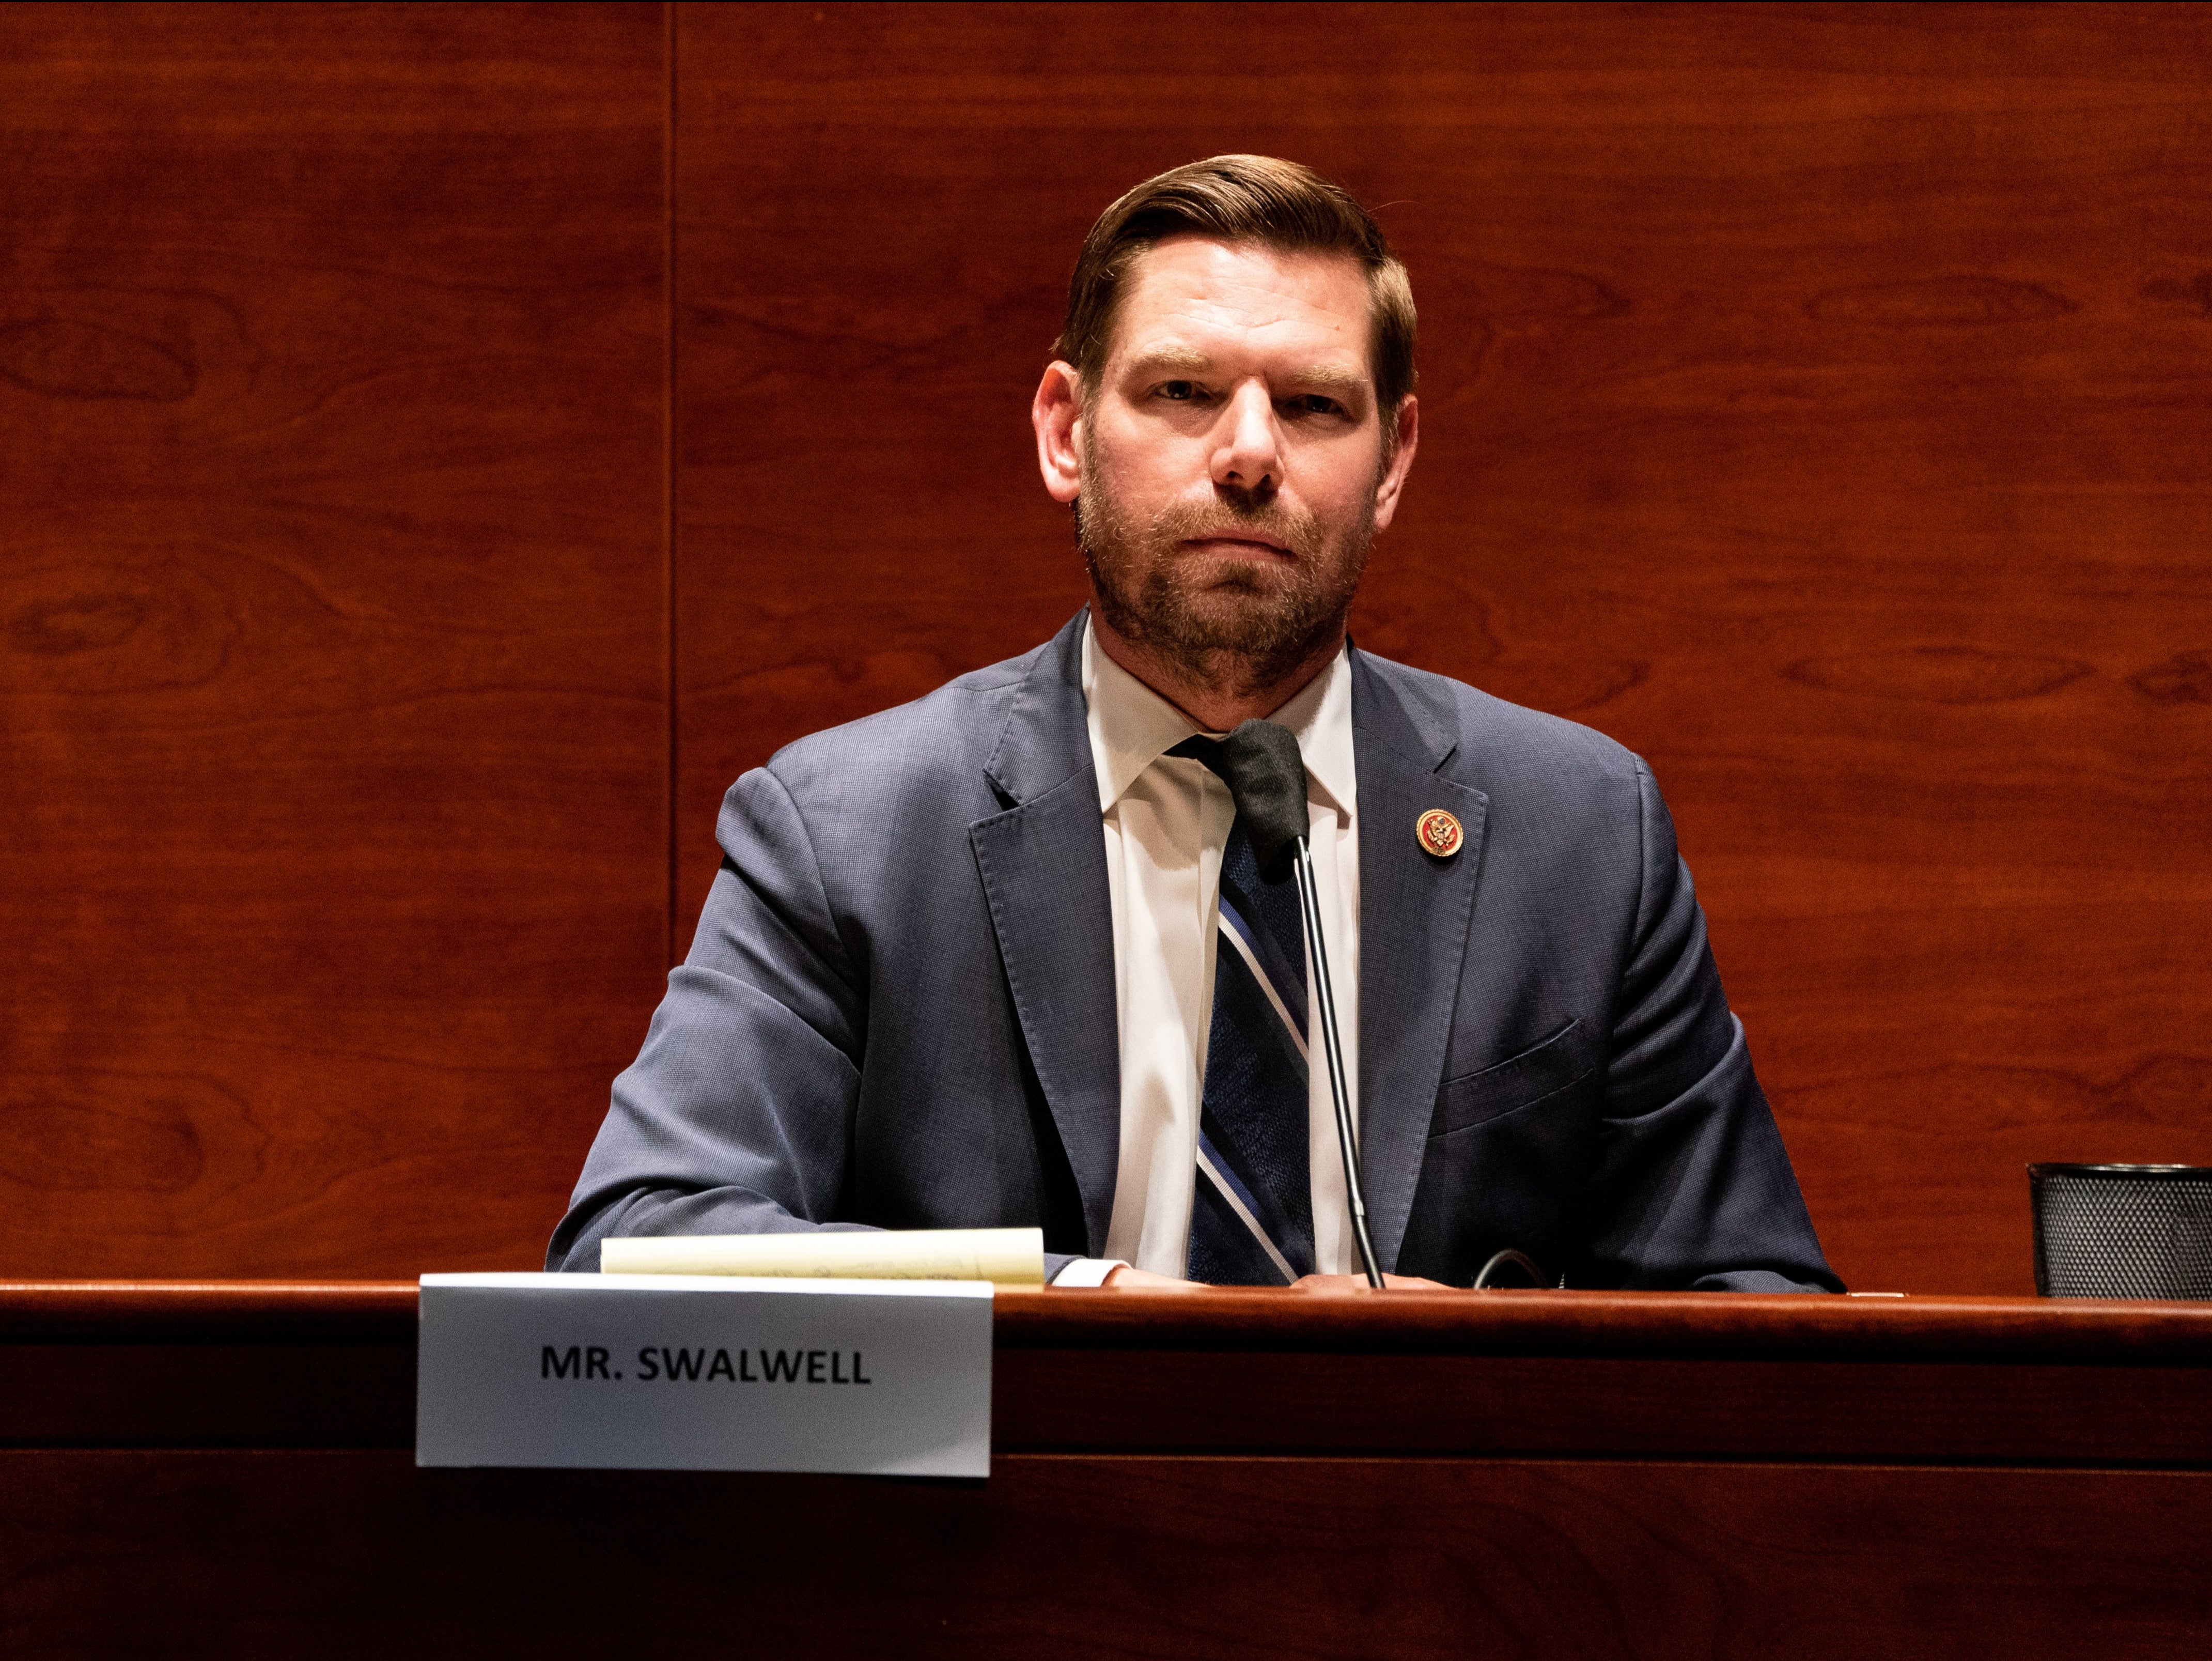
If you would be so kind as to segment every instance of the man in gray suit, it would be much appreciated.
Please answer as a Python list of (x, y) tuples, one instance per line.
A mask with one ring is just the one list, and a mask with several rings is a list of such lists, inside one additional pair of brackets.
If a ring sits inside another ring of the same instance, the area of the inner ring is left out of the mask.
[[(1346, 618), (1370, 541), (1390, 523), (1418, 446), (1411, 287), (1372, 218), (1342, 190), (1293, 163), (1224, 155), (1148, 179), (1109, 208), (1087, 239), (1033, 411), (1046, 489), (1073, 509), (1093, 599), (1052, 642), (903, 707), (796, 742), (732, 787), (719, 822), (724, 860), (696, 935), (589, 1156), (548, 1267), (592, 1269), (609, 1236), (1040, 1225), (1055, 1285), (1327, 1282), (1358, 1267), (1316, 1020), (1307, 997), (1316, 945), (1334, 965), (1373, 1246), (1393, 1277), (1464, 1287), (1501, 1260), (1567, 1287), (1836, 1289), (1718, 977), (1665, 806), (1644, 764), (1596, 733), (1352, 648)], [(1258, 717), (1291, 729), (1304, 762), (1321, 940), (1314, 940), (1217, 739)]]

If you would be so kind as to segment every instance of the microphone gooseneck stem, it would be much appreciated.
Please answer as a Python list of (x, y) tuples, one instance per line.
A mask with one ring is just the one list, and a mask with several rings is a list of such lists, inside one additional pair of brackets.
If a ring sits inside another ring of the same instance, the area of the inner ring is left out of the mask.
[(1306, 934), (1312, 959), (1313, 989), (1317, 1003), (1339, 1142), (1344, 1165), (1355, 1243), (1369, 1285), (1378, 1290), (1384, 1285), (1369, 1232), (1357, 1147), (1352, 1129), (1344, 1063), (1309, 840), (1301, 835), (1294, 843), (1297, 879)]

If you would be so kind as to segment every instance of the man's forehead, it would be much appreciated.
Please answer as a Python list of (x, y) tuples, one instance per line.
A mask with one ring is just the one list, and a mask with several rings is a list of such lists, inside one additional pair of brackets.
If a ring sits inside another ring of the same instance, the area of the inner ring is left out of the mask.
[(1124, 278), (1114, 356), (1141, 357), (1172, 368), (1177, 353), (1187, 368), (1198, 368), (1197, 358), (1252, 350), (1287, 350), (1322, 368), (1331, 360), (1364, 368), (1370, 337), (1371, 301), (1364, 266), (1352, 255), (1316, 251), (1284, 251), (1257, 243), (1181, 236), (1166, 240), (1139, 256)]

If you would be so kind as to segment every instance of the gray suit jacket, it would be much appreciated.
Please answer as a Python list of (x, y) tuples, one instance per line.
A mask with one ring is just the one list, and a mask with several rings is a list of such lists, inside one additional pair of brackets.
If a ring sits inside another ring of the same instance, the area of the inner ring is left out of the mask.
[[(1080, 616), (1049, 643), (898, 709), (795, 742), (728, 791), (718, 829), (724, 857), (691, 948), (625, 1074), (548, 1254), (548, 1268), (593, 1269), (608, 1235), (759, 1232), (816, 1227), (1042, 1226), (1054, 1260), (1103, 1252), (1116, 1178), (1120, 1089), (1113, 942), (1103, 831), (1079, 681)], [(1517, 1247), (1572, 1287), (1835, 1288), (1708, 949), (1705, 923), (1661, 797), (1644, 764), (1598, 733), (1354, 649), (1352, 660), (1361, 878), (1359, 1104), (1371, 1231), (1385, 1268), (1466, 1286), (1495, 1250)], [(1441, 806), (1465, 827), (1462, 851), (1439, 861), (1416, 844), (1418, 817)]]

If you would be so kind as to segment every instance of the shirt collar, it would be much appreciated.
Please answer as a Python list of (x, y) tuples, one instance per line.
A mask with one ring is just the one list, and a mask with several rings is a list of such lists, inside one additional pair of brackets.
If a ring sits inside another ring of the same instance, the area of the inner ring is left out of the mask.
[[(1200, 731), (1182, 712), (1097, 648), (1086, 615), (1082, 642), (1081, 676), (1102, 812), (1109, 812), (1150, 766), (1175, 745)], [(1298, 739), (1312, 794), (1347, 818), (1355, 811), (1356, 787), (1347, 645), (1299, 691), (1268, 716), (1291, 729)]]

